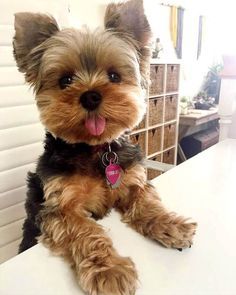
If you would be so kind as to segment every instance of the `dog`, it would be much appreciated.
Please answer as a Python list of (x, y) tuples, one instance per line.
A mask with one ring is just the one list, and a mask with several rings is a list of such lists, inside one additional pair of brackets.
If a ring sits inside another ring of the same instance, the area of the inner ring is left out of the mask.
[(122, 295), (135, 294), (138, 276), (134, 264), (130, 258), (120, 256), (114, 247), (111, 240), (102, 227), (96, 223), (96, 219), (103, 218), (113, 208), (119, 211), (123, 221), (141, 234), (154, 240), (169, 248), (181, 249), (191, 246), (197, 225), (187, 219), (165, 209), (153, 186), (147, 183), (142, 154), (139, 147), (131, 143), (126, 134), (127, 130), (132, 130), (142, 119), (145, 112), (145, 90), (148, 86), (151, 48), (150, 49), (151, 30), (143, 8), (142, 0), (130, 0), (119, 4), (108, 4), (105, 16), (105, 29), (90, 30), (86, 28), (80, 29), (66, 29), (60, 30), (55, 19), (49, 15), (30, 13), (16, 13), (15, 18), (15, 35), (13, 39), (14, 54), (19, 71), (24, 73), (26, 81), (33, 87), (41, 120), (46, 130), (44, 151), (38, 160), (36, 172), (28, 174), (28, 192), (25, 206), (27, 215), (23, 228), (24, 232), (19, 251), (22, 252), (40, 241), (54, 253), (65, 258), (75, 271), (76, 278), (84, 291), (89, 294)]

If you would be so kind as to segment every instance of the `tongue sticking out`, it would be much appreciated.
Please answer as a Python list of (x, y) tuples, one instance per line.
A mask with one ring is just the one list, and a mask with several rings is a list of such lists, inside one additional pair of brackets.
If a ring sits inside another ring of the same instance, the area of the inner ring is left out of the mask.
[(87, 130), (88, 130), (91, 135), (97, 136), (101, 135), (104, 131), (106, 123), (105, 118), (95, 115), (93, 115), (89, 117), (85, 120), (85, 126)]

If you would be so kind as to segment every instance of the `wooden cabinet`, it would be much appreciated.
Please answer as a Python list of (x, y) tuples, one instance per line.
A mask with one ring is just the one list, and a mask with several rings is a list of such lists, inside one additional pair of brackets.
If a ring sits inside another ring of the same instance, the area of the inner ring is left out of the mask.
[[(150, 85), (148, 91), (147, 108), (147, 112), (143, 120), (132, 132), (130, 137), (133, 142), (139, 143), (146, 158), (152, 160), (172, 164), (176, 164), (177, 152), (178, 115), (179, 85), (179, 75), (180, 65), (177, 61), (173, 63), (156, 61), (151, 63), (150, 68)], [(148, 169), (147, 176), (149, 180), (161, 174), (162, 172)]]

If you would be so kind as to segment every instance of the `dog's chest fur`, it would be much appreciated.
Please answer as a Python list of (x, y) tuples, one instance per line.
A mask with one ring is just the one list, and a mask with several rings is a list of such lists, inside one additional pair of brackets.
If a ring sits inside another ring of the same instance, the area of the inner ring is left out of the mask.
[[(39, 158), (37, 165), (36, 173), (28, 173), (28, 189), (26, 202), (25, 206), (28, 217), (24, 224), (25, 236), (20, 246), (20, 253), (37, 243), (36, 237), (41, 234), (41, 223), (43, 219), (42, 215), (51, 210), (46, 201), (47, 187), (57, 186), (52, 193), (54, 199), (57, 198), (55, 202), (60, 206), (60, 202), (67, 205), (66, 211), (75, 210), (82, 202), (85, 209), (92, 214), (95, 219), (103, 217), (111, 208), (116, 200), (117, 190), (110, 189), (106, 182), (105, 172), (105, 168), (101, 160), (102, 154), (107, 151), (107, 146), (95, 148), (84, 143), (74, 144), (68, 144), (60, 139), (54, 137), (47, 132), (45, 141), (44, 152)], [(139, 147), (130, 143), (125, 137), (122, 137), (111, 143), (111, 150), (117, 153), (120, 165), (124, 172), (142, 161), (142, 155)], [(70, 193), (60, 195), (61, 190), (66, 189), (70, 191), (74, 191), (72, 196)], [(82, 198), (86, 190), (86, 199)]]
[[(105, 178), (105, 168), (101, 160), (103, 153), (108, 152), (108, 145), (96, 147), (90, 146), (84, 143), (73, 144), (69, 144), (58, 138), (54, 138), (49, 132), (46, 135), (44, 153), (40, 156), (37, 167), (37, 173), (43, 183), (47, 182), (51, 177), (68, 176), (76, 174), (93, 177), (101, 177)], [(130, 143), (125, 137), (120, 137), (117, 141), (113, 141), (110, 146), (112, 151), (116, 153), (118, 157), (118, 163), (124, 171), (142, 161), (142, 154), (139, 147)]]
[[(43, 198), (42, 202), (54, 200), (52, 205), (58, 207), (62, 211), (74, 211), (82, 209), (97, 218), (101, 218), (109, 212), (119, 197), (120, 189), (112, 189), (106, 180), (105, 168), (102, 158), (103, 154), (108, 152), (108, 144), (100, 146), (90, 146), (84, 143), (73, 144), (69, 144), (62, 140), (54, 137), (47, 132), (45, 141), (44, 152), (40, 157), (38, 163), (36, 173), (40, 180), (43, 191)], [(122, 167), (121, 180), (124, 185), (127, 169), (127, 171), (142, 161), (142, 154), (139, 147), (130, 143), (125, 136), (118, 139), (110, 144), (110, 149), (117, 154), (118, 164)], [(52, 206), (45, 202), (44, 207)]]

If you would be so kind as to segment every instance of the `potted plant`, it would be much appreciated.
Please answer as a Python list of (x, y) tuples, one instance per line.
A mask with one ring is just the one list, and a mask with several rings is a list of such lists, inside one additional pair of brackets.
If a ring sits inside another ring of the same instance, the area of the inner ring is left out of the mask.
[(200, 91), (194, 99), (194, 104), (196, 109), (208, 110), (212, 107), (214, 107), (215, 99), (214, 97), (209, 97), (205, 91)]
[(188, 114), (189, 100), (189, 98), (185, 96), (182, 96), (180, 100), (180, 113), (181, 115), (185, 115)]

